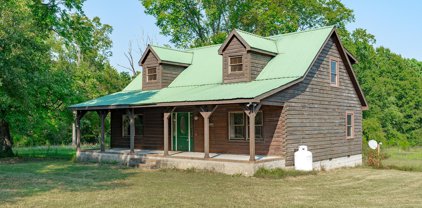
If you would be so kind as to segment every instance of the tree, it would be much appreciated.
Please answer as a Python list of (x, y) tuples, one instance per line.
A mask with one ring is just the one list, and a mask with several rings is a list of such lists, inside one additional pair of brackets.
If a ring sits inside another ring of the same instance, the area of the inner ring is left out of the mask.
[[(0, 157), (13, 155), (12, 147), (13, 143), (28, 145), (57, 144), (69, 138), (72, 113), (66, 108), (72, 104), (120, 90), (129, 82), (129, 76), (125, 73), (119, 73), (109, 64), (108, 59), (111, 54), (110, 49), (112, 43), (109, 36), (112, 30), (111, 26), (102, 24), (99, 18), (88, 19), (82, 11), (83, 0), (67, 0), (63, 1), (51, 0), (45, 1), (17, 0), (15, 1), (1, 1), (0, 6)], [(89, 117), (85, 122), (97, 125), (99, 118)]]
[(248, 0), (241, 1), (235, 0), (183, 0), (179, 1), (171, 0), (162, 0), (158, 1), (148, 0), (141, 0), (142, 4), (146, 8), (145, 12), (155, 17), (157, 26), (161, 29), (161, 33), (172, 38), (170, 40), (177, 47), (185, 48), (191, 46), (199, 46), (220, 43), (222, 43), (229, 32), (235, 28), (261, 35), (266, 36), (306, 29), (320, 26), (331, 25), (335, 25), (340, 28), (344, 28), (346, 23), (354, 20), (352, 10), (348, 9), (338, 0)]

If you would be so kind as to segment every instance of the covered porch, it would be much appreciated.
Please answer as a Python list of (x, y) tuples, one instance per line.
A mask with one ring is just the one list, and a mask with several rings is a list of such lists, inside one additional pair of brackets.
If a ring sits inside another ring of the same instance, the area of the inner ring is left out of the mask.
[[(129, 163), (130, 159), (137, 158), (158, 161), (161, 168), (172, 167), (183, 169), (187, 168), (214, 169), (228, 169), (231, 165), (235, 171), (237, 166), (247, 166), (239, 172), (249, 172), (259, 167), (284, 167), (283, 135), (281, 129), (283, 125), (282, 112), (282, 106), (250, 102), (248, 103), (232, 103), (201, 105), (169, 106), (158, 107), (154, 106), (142, 106), (122, 107), (110, 109), (93, 108), (75, 111), (75, 137), (78, 157), (80, 160), (103, 161), (109, 160), (120, 163)], [(81, 141), (80, 120), (87, 111), (96, 111), (101, 119), (101, 137), (99, 150), (87, 150), (81, 151), (80, 146)], [(110, 143), (110, 149), (105, 149), (105, 118), (110, 115), (111, 122)], [(218, 171), (226, 173), (232, 173), (229, 171)], [(127, 125), (124, 123), (127, 118)]]
[(85, 161), (103, 163), (115, 163), (143, 168), (156, 168), (160, 169), (164, 168), (191, 169), (205, 170), (233, 175), (234, 174), (239, 174), (247, 176), (251, 176), (260, 168), (266, 168), (270, 169), (275, 168), (285, 168), (285, 161), (283, 157), (278, 156), (256, 155), (253, 163), (249, 162), (250, 155), (238, 154), (209, 153), (209, 158), (204, 158), (204, 152), (198, 152), (169, 151), (166, 157), (163, 150), (145, 150), (135, 149), (133, 154), (130, 149), (120, 148), (112, 148), (104, 151), (98, 150), (83, 150), (77, 153), (78, 160)]

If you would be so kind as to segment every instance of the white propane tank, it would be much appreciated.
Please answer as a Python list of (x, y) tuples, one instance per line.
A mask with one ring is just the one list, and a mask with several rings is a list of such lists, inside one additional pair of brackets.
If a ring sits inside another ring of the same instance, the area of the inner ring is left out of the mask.
[(313, 169), (313, 161), (312, 154), (305, 145), (300, 145), (298, 151), (295, 152), (294, 157), (295, 170), (308, 171), (312, 171)]

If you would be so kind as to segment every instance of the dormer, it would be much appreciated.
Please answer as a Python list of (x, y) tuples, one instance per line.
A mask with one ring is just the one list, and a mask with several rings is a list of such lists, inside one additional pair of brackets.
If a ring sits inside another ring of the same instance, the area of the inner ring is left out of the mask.
[(166, 87), (185, 69), (191, 64), (193, 55), (192, 53), (180, 51), (168, 48), (154, 46), (148, 45), (138, 64), (143, 67), (142, 80), (142, 90), (158, 90)]
[(246, 82), (255, 80), (256, 78), (269, 61), (278, 53), (276, 42), (273, 40), (239, 30), (233, 30), (219, 49), (219, 54), (223, 56), (223, 83)]

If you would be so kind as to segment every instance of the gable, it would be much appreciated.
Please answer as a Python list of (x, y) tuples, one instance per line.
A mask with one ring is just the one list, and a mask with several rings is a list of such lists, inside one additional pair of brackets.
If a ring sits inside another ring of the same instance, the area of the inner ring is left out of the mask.
[[(310, 66), (315, 62), (316, 57), (320, 52), (322, 47), (332, 34), (336, 34), (333, 27), (326, 27), (317, 29), (301, 32), (272, 36), (265, 39), (266, 43), (270, 39), (276, 43), (279, 50), (278, 54), (270, 55), (271, 59), (267, 60), (268, 57), (254, 56), (250, 58), (262, 62), (250, 67), (257, 72), (250, 73), (257, 79), (236, 83), (224, 83), (223, 78), (223, 58), (219, 53), (224, 45), (216, 45), (190, 49), (183, 51), (161, 48), (157, 50), (161, 54), (167, 53), (174, 60), (179, 57), (183, 57), (186, 62), (190, 62), (184, 70), (171, 69), (170, 72), (179, 71), (177, 77), (173, 74), (169, 74), (169, 78), (174, 79), (172, 82), (168, 81), (164, 84), (164, 88), (146, 88), (141, 92), (132, 93), (130, 96), (140, 96), (132, 99), (127, 93), (119, 93), (109, 97), (104, 97), (74, 106), (79, 107), (97, 106), (102, 104), (111, 105), (146, 105), (157, 104), (170, 106), (176, 102), (192, 102), (223, 101), (239, 99), (249, 99), (258, 102), (278, 92), (303, 81), (305, 76), (309, 71)], [(160, 57), (167, 57), (164, 55), (158, 55), (152, 46), (146, 51), (141, 59), (145, 63), (158, 63), (158, 65), (169, 65), (175, 63), (168, 61), (164, 62)], [(242, 38), (236, 36), (226, 40), (228, 42), (233, 42), (243, 50), (248, 48), (247, 44), (243, 42)], [(354, 76), (349, 60), (345, 58), (346, 67), (347, 71), (351, 77), (351, 82), (360, 89)], [(362, 94), (357, 91), (358, 95), (361, 94), (360, 99), (366, 105)], [(339, 50), (340, 55), (346, 57), (344, 51), (341, 51), (342, 47)], [(125, 95), (125, 99), (120, 98)]]

